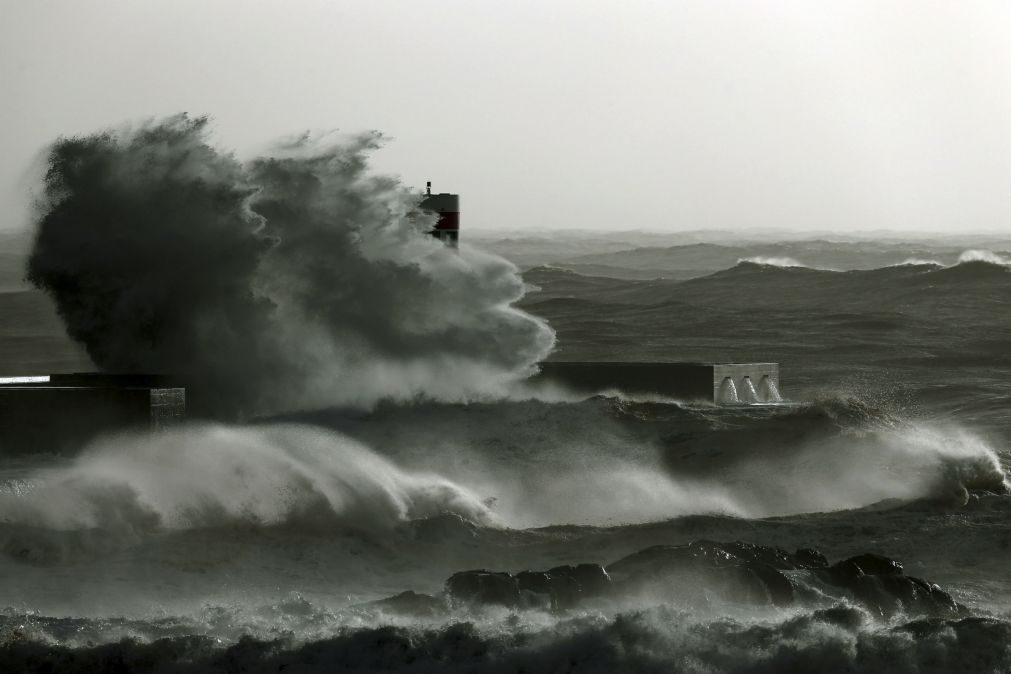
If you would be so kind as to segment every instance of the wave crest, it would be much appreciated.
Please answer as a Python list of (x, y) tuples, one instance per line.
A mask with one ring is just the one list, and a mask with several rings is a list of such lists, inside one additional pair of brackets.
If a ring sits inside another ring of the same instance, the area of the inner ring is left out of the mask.
[(450, 513), (481, 524), (495, 524), (495, 518), (471, 491), (433, 473), (404, 471), (358, 442), (334, 433), (305, 426), (285, 425), (246, 427), (203, 425), (155, 435), (125, 435), (98, 441), (67, 467), (37, 472), (31, 479), (35, 486), (25, 493), (0, 495), (0, 520), (6, 524), (60, 530), (100, 529), (129, 532), (232, 526), (269, 526), (290, 523), (371, 533), (386, 530), (402, 522)]
[(495, 500), (495, 511), (508, 526), (521, 528), (559, 524), (609, 525), (665, 520), (687, 515), (720, 513), (744, 517), (762, 517), (858, 508), (889, 499), (911, 500), (930, 499), (955, 504), (965, 502), (970, 491), (1006, 491), (1005, 475), (995, 450), (978, 436), (956, 426), (907, 422), (856, 399), (833, 399), (789, 409), (732, 410), (599, 397), (573, 403), (533, 401), (462, 405), (427, 404), (409, 408), (388, 407), (370, 415), (314, 415), (313, 422), (331, 425), (392, 456), (400, 465), (432, 470)]
[(768, 266), (773, 266), (785, 268), (804, 267), (808, 266), (791, 257), (781, 256), (754, 256), (746, 258), (742, 258), (738, 260), (738, 264), (743, 262)]
[(1005, 266), (1011, 266), (1011, 259), (1002, 256), (992, 251), (984, 249), (969, 249), (960, 254), (956, 264), (960, 264), (972, 262), (984, 262), (996, 265)]

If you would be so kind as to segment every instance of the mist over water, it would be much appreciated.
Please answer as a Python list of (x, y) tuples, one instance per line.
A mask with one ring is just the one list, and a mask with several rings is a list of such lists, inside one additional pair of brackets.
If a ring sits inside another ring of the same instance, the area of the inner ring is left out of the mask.
[(424, 234), (434, 223), (430, 214), (413, 213), (420, 198), (391, 178), (369, 173), (366, 155), (382, 142), (378, 134), (316, 138), (306, 135), (278, 145), (271, 154), (244, 163), (210, 144), (206, 119), (177, 116), (135, 128), (59, 140), (52, 148), (37, 220), (37, 237), (28, 264), (28, 279), (51, 295), (71, 337), (83, 345), (97, 366), (105, 371), (169, 373), (185, 378), (213, 410), (248, 414), (331, 404), (369, 405), (382, 398), (409, 399), (419, 396), (456, 400), (501, 393), (507, 383), (522, 377), (553, 348), (554, 334), (544, 322), (510, 306), (525, 290), (515, 267), (504, 260), (466, 247), (458, 254)]

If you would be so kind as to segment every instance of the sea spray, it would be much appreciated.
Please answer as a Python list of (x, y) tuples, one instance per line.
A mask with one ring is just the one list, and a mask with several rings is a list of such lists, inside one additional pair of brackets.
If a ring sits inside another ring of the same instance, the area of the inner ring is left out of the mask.
[[(303, 424), (267, 423), (254, 426), (196, 425), (157, 435), (122, 435), (99, 440), (67, 467), (37, 470), (22, 477), (34, 487), (0, 495), (0, 522), (52, 529), (98, 529), (140, 534), (152, 531), (242, 525), (385, 531), (405, 522), (450, 513), (478, 525), (537, 526), (562, 523), (593, 524), (649, 522), (694, 514), (719, 513), (745, 517), (762, 517), (858, 508), (880, 501), (929, 499), (960, 504), (974, 491), (1007, 492), (1007, 478), (995, 451), (978, 436), (957, 427), (905, 422), (837, 400), (774, 414), (714, 415), (715, 427), (694, 411), (657, 403), (622, 403), (618, 417), (607, 399), (571, 404), (529, 402), (463, 406), (431, 404), (376, 412), (374, 417), (317, 416), (317, 422), (345, 430), (341, 433)], [(645, 415), (663, 414), (652, 423)]]
[(960, 254), (956, 264), (960, 264), (970, 262), (986, 262), (992, 264), (1004, 266), (1011, 266), (1011, 259), (1002, 256), (992, 251), (984, 249), (969, 249)]
[(209, 144), (206, 120), (181, 115), (130, 129), (59, 140), (53, 145), (37, 218), (37, 235), (27, 270), (29, 280), (52, 296), (69, 335), (83, 345), (96, 365), (104, 371), (166, 373), (183, 377), (203, 406), (215, 414), (247, 414), (338, 404), (369, 406), (381, 399), (431, 398), (457, 400), (500, 394), (510, 382), (523, 378), (553, 348), (554, 332), (542, 321), (510, 306), (525, 292), (522, 280), (511, 262), (463, 246), (458, 254), (425, 234), (432, 217), (413, 213), (419, 199), (394, 179), (369, 172), (367, 157), (383, 140), (376, 133), (342, 138), (304, 136), (278, 146), (269, 154), (244, 163)]
[(494, 511), (508, 526), (525, 527), (565, 523), (595, 525), (639, 523), (695, 514), (719, 513), (743, 517), (766, 517), (863, 507), (884, 500), (909, 501), (925, 499), (960, 505), (970, 492), (1006, 492), (1006, 476), (995, 448), (980, 436), (951, 423), (935, 424), (906, 420), (855, 400), (833, 399), (782, 409), (760, 406), (700, 408), (599, 397), (576, 403), (552, 403), (534, 400), (465, 406), (431, 403), (404, 408), (390, 405), (366, 415), (335, 411), (305, 416), (315, 422), (337, 428), (383, 453), (405, 469), (433, 471), (495, 501)]
[(136, 535), (172, 530), (237, 526), (272, 527), (283, 525), (331, 531), (352, 530), (365, 535), (381, 534), (408, 520), (450, 513), (483, 525), (495, 524), (495, 517), (473, 492), (436, 474), (403, 470), (356, 441), (322, 429), (292, 425), (237, 427), (210, 424), (190, 426), (159, 434), (126, 434), (98, 440), (68, 466), (41, 470), (30, 476), (34, 487), (21, 493), (0, 493), (0, 523), (52, 530), (99, 530), (117, 534)]
[(742, 258), (738, 260), (738, 264), (743, 263), (751, 263), (761, 265), (773, 266), (786, 268), (807, 267), (803, 263), (791, 257), (779, 256), (753, 256), (746, 258)]

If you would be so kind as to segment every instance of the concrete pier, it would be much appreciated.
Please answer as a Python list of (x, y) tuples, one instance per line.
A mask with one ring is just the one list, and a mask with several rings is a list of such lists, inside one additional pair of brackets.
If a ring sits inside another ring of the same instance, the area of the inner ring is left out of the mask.
[(779, 363), (688, 363), (666, 362), (591, 362), (553, 361), (540, 364), (541, 371), (533, 380), (560, 386), (579, 393), (594, 394), (610, 390), (617, 390), (629, 395), (655, 395), (688, 401), (696, 401), (720, 404), (779, 402)]
[(153, 375), (111, 375), (92, 373), (79, 373), (17, 377), (0, 377), (0, 454), (15, 454), (41, 452), (60, 453), (74, 451), (99, 434), (124, 430), (166, 430), (186, 418), (186, 389), (165, 378)]

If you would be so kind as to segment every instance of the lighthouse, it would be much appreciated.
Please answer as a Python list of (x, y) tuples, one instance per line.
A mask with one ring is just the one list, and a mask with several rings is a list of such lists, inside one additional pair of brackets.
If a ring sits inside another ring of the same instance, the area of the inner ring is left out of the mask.
[(429, 233), (455, 249), (459, 239), (459, 194), (443, 193), (433, 194), (431, 190), (432, 184), (429, 180), (426, 184), (426, 191), (424, 199), (419, 203), (419, 208), (437, 214), (438, 218), (434, 228)]

